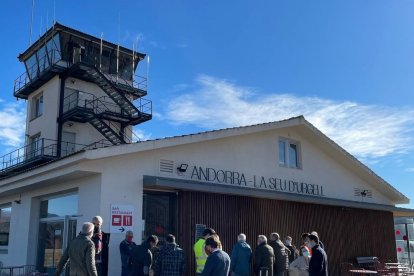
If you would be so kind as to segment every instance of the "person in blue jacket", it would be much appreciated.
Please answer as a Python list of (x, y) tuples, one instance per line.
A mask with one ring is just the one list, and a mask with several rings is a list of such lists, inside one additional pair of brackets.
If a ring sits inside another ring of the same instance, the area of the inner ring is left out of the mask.
[(230, 263), (231, 261), (229, 255), (221, 249), (221, 243), (217, 236), (212, 236), (207, 238), (205, 242), (205, 249), (208, 256), (203, 270), (201, 276), (228, 276), (230, 269)]
[(238, 235), (238, 242), (234, 246), (231, 255), (231, 265), (230, 269), (231, 273), (231, 276), (250, 276), (250, 267), (252, 252), (250, 245), (246, 241), (246, 235), (242, 233)]

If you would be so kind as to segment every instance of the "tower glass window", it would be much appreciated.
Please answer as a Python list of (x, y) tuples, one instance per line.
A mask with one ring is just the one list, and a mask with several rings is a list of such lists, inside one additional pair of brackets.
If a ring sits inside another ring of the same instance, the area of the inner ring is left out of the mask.
[(279, 166), (293, 168), (301, 168), (300, 155), (300, 146), (299, 142), (284, 138), (279, 138)]

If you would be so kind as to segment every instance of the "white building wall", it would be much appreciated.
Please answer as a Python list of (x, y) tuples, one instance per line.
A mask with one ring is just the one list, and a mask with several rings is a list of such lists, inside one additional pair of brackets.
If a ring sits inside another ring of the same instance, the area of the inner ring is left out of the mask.
[[(29, 105), (27, 117), (27, 130), (26, 137), (30, 137), (40, 132), (41, 134), (41, 138), (56, 140), (57, 138), (57, 121), (59, 104), (60, 84), (60, 80), (58, 75), (53, 78), (41, 87), (29, 95), (27, 104)], [(33, 120), (31, 116), (32, 110), (32, 99), (41, 93), (43, 93), (43, 114)]]
[(6, 198), (0, 198), (0, 204), (13, 202), (12, 207), (8, 253), (6, 254), (0, 254), (0, 260), (6, 266), (16, 266), (26, 264), (36, 264), (39, 223), (40, 199), (52, 195), (67, 194), (68, 192), (77, 191), (78, 197), (78, 214), (72, 214), (78, 216), (77, 221), (77, 234), (81, 229), (83, 222), (91, 221), (92, 217), (100, 213), (100, 198), (101, 194), (100, 183), (100, 175), (96, 175), (80, 178), (75, 180), (64, 182), (57, 182), (52, 185), (41, 188), (35, 189), (22, 193), (21, 198), (21, 204), (17, 204), (12, 201), (19, 198), (19, 194), (14, 195)]
[[(324, 197), (344, 200), (361, 201), (361, 198), (355, 198), (353, 189), (356, 187), (373, 190), (373, 199), (364, 199), (365, 202), (394, 205), (387, 197), (361, 178), (324, 149), (323, 144), (311, 143), (298, 132), (293, 129), (274, 129), (268, 131), (225, 138), (195, 142), (195, 136), (186, 137), (186, 144), (97, 159), (93, 159), (110, 152), (118, 154), (132, 152), (143, 144), (132, 144), (91, 151), (91, 159), (82, 164), (82, 169), (102, 173), (95, 176), (89, 176), (66, 182), (59, 181), (48, 187), (32, 189), (22, 195), (22, 204), (17, 206), (13, 204), (9, 253), (0, 255), (0, 260), (7, 265), (15, 265), (35, 262), (38, 224), (38, 197), (71, 189), (78, 189), (79, 203), (78, 232), (82, 223), (89, 220), (96, 215), (100, 215), (104, 218), (103, 231), (110, 232), (110, 204), (132, 205), (135, 209), (134, 224), (135, 241), (140, 242), (142, 238), (142, 214), (143, 176), (147, 175), (191, 180), (186, 176), (180, 176), (176, 174), (164, 174), (159, 171), (159, 160), (164, 159), (175, 161), (175, 169), (182, 163), (204, 167), (240, 172), (248, 176), (276, 177), (320, 185), (324, 186)], [(301, 142), (302, 169), (283, 168), (278, 165), (278, 137), (286, 137)], [(119, 254), (119, 244), (125, 235), (112, 233), (109, 246), (109, 275), (119, 275), (121, 268), (121, 262)], [(13, 201), (14, 197), (0, 198), (0, 204)], [(22, 259), (21, 248), (28, 248), (27, 255)], [(30, 225), (30, 229), (19, 227), (22, 225)], [(171, 142), (167, 139), (163, 141), (167, 145)], [(206, 138), (213, 134), (207, 132)], [(158, 142), (144, 142), (149, 144)]]

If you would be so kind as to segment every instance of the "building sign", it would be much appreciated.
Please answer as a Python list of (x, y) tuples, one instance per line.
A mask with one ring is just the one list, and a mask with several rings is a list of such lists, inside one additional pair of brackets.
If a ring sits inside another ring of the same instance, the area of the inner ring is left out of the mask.
[(233, 171), (197, 166), (188, 166), (187, 172), (178, 174), (192, 180), (214, 183), (231, 185), (276, 191), (292, 193), (315, 196), (325, 196), (324, 193), (323, 186), (317, 184), (300, 181), (273, 176), (274, 177), (267, 177), (255, 175), (251, 176), (241, 172)]
[(133, 231), (134, 213), (134, 207), (131, 205), (120, 205), (115, 204), (111, 205), (111, 221), (110, 232), (113, 233), (123, 233), (129, 230)]

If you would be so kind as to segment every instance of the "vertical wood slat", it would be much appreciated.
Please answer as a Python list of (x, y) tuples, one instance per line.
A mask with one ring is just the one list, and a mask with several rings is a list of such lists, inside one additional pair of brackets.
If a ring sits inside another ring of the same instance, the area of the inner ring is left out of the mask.
[(195, 224), (204, 224), (216, 230), (223, 244), (223, 249), (230, 254), (233, 246), (236, 242), (238, 233), (245, 233), (249, 243), (255, 251), (257, 235), (262, 234), (268, 236), (273, 232), (278, 232), (283, 238), (287, 235), (292, 236), (294, 245), (299, 248), (301, 241), (301, 233), (306, 232), (317, 231), (326, 248), (328, 256), (330, 275), (340, 275), (340, 262), (355, 262), (355, 256), (377, 256), (382, 262), (389, 261), (396, 262), (396, 251), (394, 234), (393, 217), (391, 212), (349, 208), (266, 199), (198, 192), (182, 191), (179, 195), (179, 228), (178, 241), (186, 253), (187, 269), (186, 275), (194, 275), (195, 267), (195, 261), (192, 247), (195, 241)]

